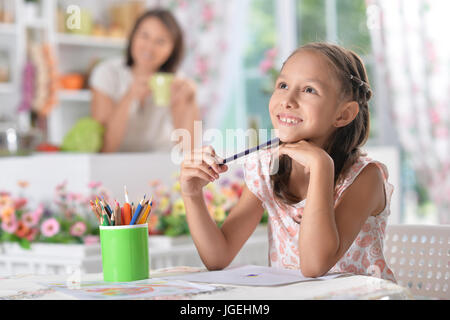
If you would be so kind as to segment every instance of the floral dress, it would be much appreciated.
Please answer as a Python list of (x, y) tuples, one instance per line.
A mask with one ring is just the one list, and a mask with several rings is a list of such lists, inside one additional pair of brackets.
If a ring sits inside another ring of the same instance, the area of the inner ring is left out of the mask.
[[(282, 208), (275, 201), (270, 179), (270, 169), (271, 155), (269, 150), (262, 150), (248, 156), (244, 166), (244, 174), (247, 187), (262, 201), (262, 205), (268, 211), (269, 266), (290, 269), (299, 269), (300, 264), (299, 257), (298, 239), (302, 214), (306, 203), (306, 199), (296, 204)], [(370, 163), (375, 163), (383, 174), (386, 199), (386, 205), (383, 211), (375, 216), (369, 216), (351, 246), (338, 262), (328, 272), (347, 272), (357, 274), (376, 276), (387, 280), (396, 281), (392, 271), (388, 266), (383, 255), (383, 243), (387, 219), (390, 213), (390, 204), (393, 187), (388, 181), (388, 172), (385, 165), (366, 157), (360, 157), (348, 171), (347, 175), (335, 188), (335, 205), (338, 203), (345, 190), (350, 186), (361, 171)]]

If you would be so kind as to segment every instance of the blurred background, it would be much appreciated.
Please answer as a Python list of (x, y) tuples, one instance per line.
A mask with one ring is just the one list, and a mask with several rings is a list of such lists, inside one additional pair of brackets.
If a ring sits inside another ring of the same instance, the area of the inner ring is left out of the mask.
[[(89, 76), (96, 64), (105, 59), (123, 54), (128, 34), (137, 16), (146, 9), (160, 6), (173, 12), (183, 28), (187, 50), (180, 70), (197, 83), (199, 104), (205, 128), (215, 128), (224, 132), (228, 129), (271, 129), (267, 106), (274, 76), (290, 53), (300, 45), (313, 41), (326, 41), (339, 44), (358, 53), (365, 61), (374, 95), (371, 101), (371, 129), (368, 147), (388, 147), (397, 151), (399, 162), (399, 183), (395, 188), (400, 200), (399, 223), (450, 224), (450, 144), (449, 140), (450, 44), (448, 39), (450, 2), (445, 0), (216, 0), (109, 1), (41, 0), (36, 1), (14, 0), (0, 0), (0, 118), (3, 131), (12, 123), (23, 132), (39, 132), (40, 141), (52, 146), (60, 145), (65, 135), (78, 119), (90, 115), (91, 93), (88, 86)], [(81, 29), (67, 28), (68, 20), (76, 9), (80, 9)], [(0, 172), (0, 190), (3, 176)]]

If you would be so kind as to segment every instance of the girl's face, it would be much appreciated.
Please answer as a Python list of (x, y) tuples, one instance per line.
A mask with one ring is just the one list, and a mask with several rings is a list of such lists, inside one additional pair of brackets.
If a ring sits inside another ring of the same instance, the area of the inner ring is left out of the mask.
[(309, 50), (300, 50), (286, 61), (276, 82), (275, 88), (269, 103), (269, 110), (273, 127), (278, 130), (278, 136), (282, 142), (292, 143), (302, 140), (308, 140), (322, 147), (332, 132), (336, 129), (334, 123), (337, 117), (338, 105), (338, 92), (340, 87), (328, 61), (322, 54)]
[(166, 62), (171, 54), (174, 47), (174, 41), (170, 32), (164, 24), (157, 17), (151, 17), (142, 21), (135, 33), (131, 49), (131, 52), (136, 68), (151, 72), (157, 71), (164, 62)]

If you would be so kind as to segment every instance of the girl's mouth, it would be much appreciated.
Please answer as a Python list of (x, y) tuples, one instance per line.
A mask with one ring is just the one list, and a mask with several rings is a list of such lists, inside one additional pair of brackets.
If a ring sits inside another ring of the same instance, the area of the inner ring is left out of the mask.
[(279, 114), (278, 116), (277, 114), (278, 123), (284, 126), (295, 126), (304, 121), (301, 118), (285, 114)]

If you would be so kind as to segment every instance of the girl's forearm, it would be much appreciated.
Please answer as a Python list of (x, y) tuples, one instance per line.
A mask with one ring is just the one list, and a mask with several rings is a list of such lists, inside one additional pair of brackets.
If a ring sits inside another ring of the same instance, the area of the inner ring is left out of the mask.
[(310, 170), (310, 182), (307, 194), (307, 199), (300, 227), (299, 240), (299, 249), (302, 272), (311, 276), (318, 276), (328, 271), (339, 247), (339, 238), (334, 215), (334, 166), (326, 160)]
[(105, 126), (104, 142), (102, 152), (114, 152), (118, 149), (127, 129), (128, 120), (129, 116), (129, 109), (132, 103), (133, 99), (130, 94), (126, 94), (120, 101), (114, 109), (114, 111), (111, 116), (108, 120)]
[(192, 238), (202, 260), (205, 265), (209, 270), (222, 269), (228, 265), (227, 242), (222, 232), (210, 215), (207, 208), (204, 200), (203, 193), (196, 196), (183, 197), (185, 205), (187, 220)]
[[(189, 110), (182, 115), (176, 114), (172, 114), (173, 121), (173, 125), (175, 129), (184, 129), (188, 131), (190, 135), (190, 144), (192, 148), (195, 146), (194, 125), (195, 121), (200, 121), (200, 116), (198, 107), (195, 103), (193, 104), (188, 104), (179, 109), (184, 110)], [(181, 141), (176, 141), (179, 142)]]

